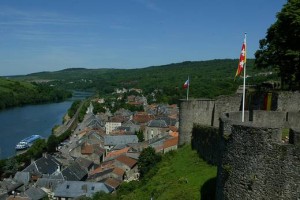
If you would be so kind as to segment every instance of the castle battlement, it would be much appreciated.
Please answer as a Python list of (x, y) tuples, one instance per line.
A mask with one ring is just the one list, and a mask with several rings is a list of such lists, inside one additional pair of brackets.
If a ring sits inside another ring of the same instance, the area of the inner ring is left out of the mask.
[[(192, 145), (205, 160), (218, 166), (216, 197), (218, 199), (289, 199), (300, 199), (300, 96), (299, 92), (273, 92), (261, 93), (259, 92), (246, 95), (246, 106), (248, 111), (245, 112), (245, 122), (241, 122), (241, 111), (242, 96), (238, 94), (227, 96), (222, 96), (215, 99), (192, 99), (188, 101), (182, 100), (180, 105), (179, 128), (179, 143), (183, 144), (187, 143)], [(289, 140), (283, 142), (282, 136), (283, 132), (289, 132)], [(273, 111), (266, 111), (263, 109), (269, 109)]]
[[(226, 113), (220, 118), (221, 144), (221, 157), (218, 166), (217, 191), (217, 199), (295, 199), (300, 198), (300, 137), (299, 124), (293, 123), (297, 121), (300, 122), (300, 113), (296, 112), (281, 112), (253, 111), (253, 113), (245, 113), (246, 118), (245, 122), (240, 122), (241, 112)], [(288, 143), (282, 143), (282, 128), (290, 128), (290, 139)]]

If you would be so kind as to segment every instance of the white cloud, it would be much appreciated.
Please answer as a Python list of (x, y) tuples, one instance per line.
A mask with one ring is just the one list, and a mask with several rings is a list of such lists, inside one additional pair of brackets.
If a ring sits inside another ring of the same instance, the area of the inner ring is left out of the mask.
[(0, 25), (7, 25), (5, 26), (11, 25), (13, 26), (17, 25), (22, 26), (43, 25), (74, 25), (87, 23), (88, 21), (80, 19), (73, 17), (62, 15), (54, 12), (36, 11), (37, 10), (33, 11), (26, 10), (28, 11), (23, 11), (9, 7), (0, 7), (1, 12), (0, 13), (1, 20)]

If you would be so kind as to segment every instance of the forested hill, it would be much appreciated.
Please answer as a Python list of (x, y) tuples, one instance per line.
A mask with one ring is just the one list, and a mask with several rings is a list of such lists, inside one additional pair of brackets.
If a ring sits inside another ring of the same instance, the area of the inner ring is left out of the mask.
[(71, 93), (60, 89), (56, 89), (46, 84), (33, 84), (28, 82), (18, 81), (8, 79), (0, 78), (0, 110), (11, 107), (19, 106), (27, 104), (36, 104), (40, 103), (60, 101), (66, 98), (71, 96)]
[[(198, 98), (199, 97), (206, 97), (211, 98), (220, 95), (234, 93), (243, 80), (238, 78), (235, 82), (234, 78), (238, 63), (238, 60), (230, 59), (219, 59), (221, 60), (199, 61), (190, 61), (179, 63), (136, 69), (86, 69), (82, 68), (76, 69), (72, 68), (54, 72), (46, 72), (31, 74), (21, 77), (22, 79), (37, 80), (37, 79), (48, 80), (54, 85), (58, 87), (62, 87), (68, 89), (95, 89), (102, 93), (107, 93), (111, 92), (116, 88), (124, 87), (129, 88), (133, 87), (143, 89), (145, 93), (149, 93), (156, 89), (160, 89), (165, 96), (166, 100), (171, 100), (166, 98), (178, 99), (185, 97), (186, 91), (181, 88), (183, 84), (190, 76), (190, 97)], [(260, 72), (253, 68), (254, 59), (247, 59), (247, 74), (252, 77), (248, 79), (248, 84), (258, 83), (271, 77), (260, 76), (256, 76)]]

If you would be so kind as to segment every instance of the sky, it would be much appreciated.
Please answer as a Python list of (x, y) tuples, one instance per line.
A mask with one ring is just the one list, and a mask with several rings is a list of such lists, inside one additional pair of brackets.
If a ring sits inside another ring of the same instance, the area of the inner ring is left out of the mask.
[(276, 14), (280, 12), (286, 0), (187, 0), (25, 0), (0, 0), (0, 76), (17, 75), (23, 75), (36, 72), (47, 71), (56, 71), (68, 68), (118, 68), (123, 69), (140, 68), (189, 61), (198, 61), (229, 58), (237, 59), (240, 53), (245, 31), (247, 34), (247, 58), (254, 58), (254, 53), (259, 47), (259, 40), (265, 38), (267, 29), (276, 21)]

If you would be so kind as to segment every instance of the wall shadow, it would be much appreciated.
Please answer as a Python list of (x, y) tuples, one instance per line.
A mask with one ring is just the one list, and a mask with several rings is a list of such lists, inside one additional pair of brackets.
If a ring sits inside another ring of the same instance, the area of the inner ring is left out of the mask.
[(216, 183), (217, 177), (213, 177), (215, 178), (212, 178), (206, 181), (203, 185), (200, 190), (201, 198), (201, 200), (213, 200), (215, 199), (216, 187)]

